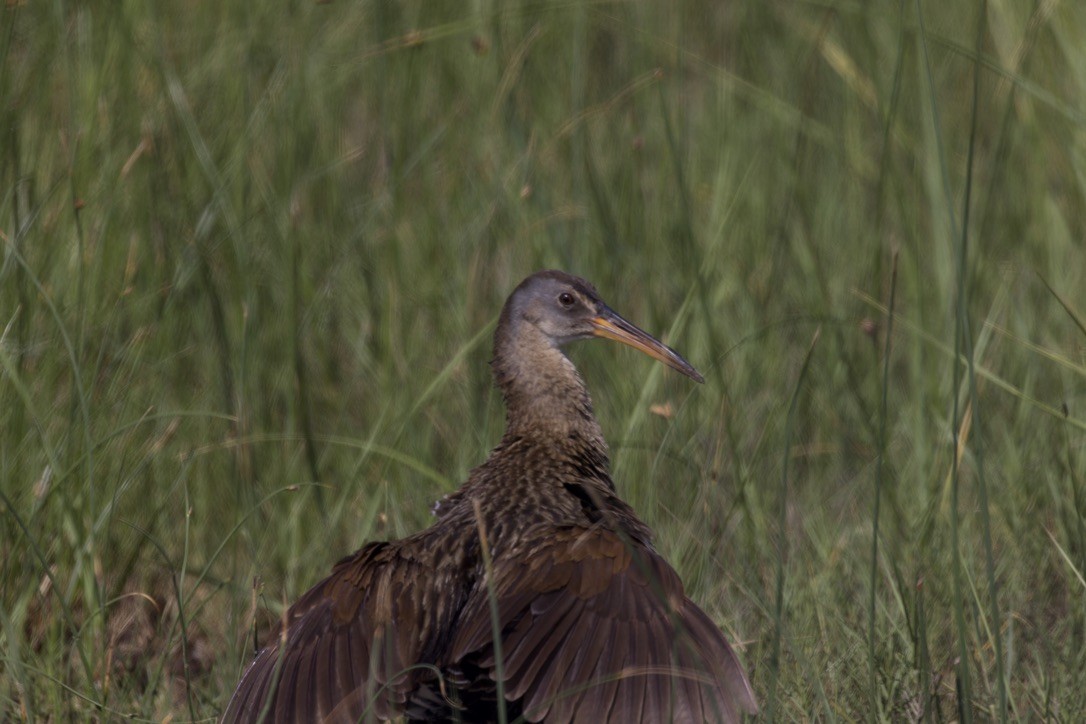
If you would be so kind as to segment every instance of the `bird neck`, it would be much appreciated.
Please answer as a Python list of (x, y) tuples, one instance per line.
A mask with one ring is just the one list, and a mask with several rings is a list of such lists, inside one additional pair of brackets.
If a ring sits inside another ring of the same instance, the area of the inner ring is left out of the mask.
[(564, 447), (575, 441), (594, 449), (606, 458), (607, 448), (599, 425), (595, 417), (587, 387), (573, 364), (554, 343), (533, 325), (523, 322), (517, 325), (501, 325), (495, 339), (495, 352), (492, 364), (496, 382), (504, 398), (507, 414), (505, 438), (535, 439)]

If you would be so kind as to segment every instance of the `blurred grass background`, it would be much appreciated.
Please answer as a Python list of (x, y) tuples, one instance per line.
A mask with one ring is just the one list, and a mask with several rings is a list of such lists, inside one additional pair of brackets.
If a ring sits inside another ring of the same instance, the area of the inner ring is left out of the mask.
[(693, 596), (738, 643), (768, 720), (1082, 720), (1086, 715), (1086, 107), (1086, 5), (1065, 0), (968, 2), (476, 2), (98, 3), (5, 2), (0, 30), (0, 719), (211, 720), (223, 707), (252, 651), (252, 637), (344, 554), (373, 538), (402, 536), (428, 524), (430, 503), (456, 486), (501, 436), (502, 410), (489, 378), (490, 333), (505, 295), (530, 271), (555, 266), (587, 276), (618, 311), (679, 348), (709, 379), (699, 388), (628, 350), (598, 342), (571, 350), (593, 391), (621, 492), (652, 526)]

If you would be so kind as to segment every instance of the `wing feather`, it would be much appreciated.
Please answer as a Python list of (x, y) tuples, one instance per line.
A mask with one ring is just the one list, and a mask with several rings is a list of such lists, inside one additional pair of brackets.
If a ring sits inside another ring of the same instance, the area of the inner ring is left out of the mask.
[(419, 598), (403, 585), (403, 581), (423, 581), (428, 572), (394, 543), (373, 543), (338, 563), (329, 576), (301, 597), (286, 613), (283, 630), (275, 634), (269, 645), (260, 652), (244, 674), (223, 717), (223, 722), (257, 722), (267, 706), (267, 722), (334, 721), (359, 721), (365, 716), (384, 720), (401, 713), (418, 672), (404, 670), (421, 659), (428, 627), (420, 625)]
[[(755, 699), (735, 653), (711, 620), (685, 594), (677, 574), (653, 549), (601, 527), (570, 527), (560, 529), (548, 528), (535, 538), (526, 531), (519, 546), (495, 562), (489, 584), (498, 600), (506, 699), (518, 702), (528, 721), (621, 722), (644, 721), (702, 722), (707, 720), (738, 721), (740, 711), (757, 712)], [(478, 670), (490, 680), (470, 682), (469, 687), (493, 686), (496, 675), (488, 587), (480, 584), (464, 605), (459, 628), (443, 665), (460, 670)]]

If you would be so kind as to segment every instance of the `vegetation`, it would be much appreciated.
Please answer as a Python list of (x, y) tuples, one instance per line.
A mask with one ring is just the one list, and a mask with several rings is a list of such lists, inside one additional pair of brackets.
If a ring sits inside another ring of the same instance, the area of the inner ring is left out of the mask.
[(430, 503), (456, 486), (499, 438), (503, 414), (489, 377), (490, 334), (502, 301), (523, 275), (553, 266), (588, 276), (619, 312), (672, 343), (708, 377), (701, 387), (617, 345), (589, 343), (571, 351), (594, 393), (621, 493), (643, 514), (695, 597), (739, 645), (768, 720), (1086, 719), (1086, 13), (1083, 3), (1011, 1), (585, 3), (535, 0), (496, 2), (83, 3), (6, 2), (0, 27), (0, 719), (211, 720), (223, 707), (261, 631), (340, 556), (373, 538), (402, 536), (428, 524)]

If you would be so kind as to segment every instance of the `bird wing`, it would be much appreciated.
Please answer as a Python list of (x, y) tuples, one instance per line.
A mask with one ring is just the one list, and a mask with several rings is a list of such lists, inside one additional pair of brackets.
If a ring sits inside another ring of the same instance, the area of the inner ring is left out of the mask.
[(646, 545), (626, 540), (609, 529), (598, 527), (553, 529), (498, 557), (488, 575), (467, 601), (450, 652), (450, 668), (474, 669), (494, 683), (499, 679), (497, 655), (492, 644), (491, 595), (495, 599), (501, 634), (501, 674), (506, 700), (519, 701), (526, 720), (547, 722), (738, 721), (740, 710), (753, 713), (757, 710), (752, 690), (734, 652), (713, 622), (685, 595), (679, 577), (663, 558)]
[(221, 721), (226, 722), (255, 722), (362, 721), (385, 720), (398, 715), (420, 671), (412, 667), (419, 659), (429, 628), (415, 594), (420, 578), (426, 578), (426, 570), (398, 543), (373, 543), (337, 563), (330, 575), (303, 595), (287, 612), (275, 640), (260, 651), (243, 676)]

